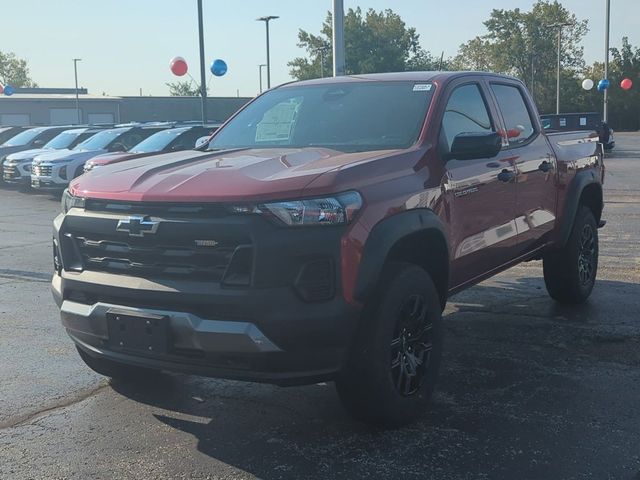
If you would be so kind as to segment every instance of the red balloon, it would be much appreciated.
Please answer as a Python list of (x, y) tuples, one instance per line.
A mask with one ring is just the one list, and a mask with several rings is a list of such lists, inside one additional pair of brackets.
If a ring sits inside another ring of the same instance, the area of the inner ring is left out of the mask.
[(177, 76), (184, 76), (188, 70), (188, 66), (184, 58), (180, 57), (174, 57), (170, 63), (170, 68), (173, 74)]
[(625, 90), (629, 90), (632, 88), (633, 84), (632, 80), (628, 78), (626, 78), (621, 81), (621, 88)]

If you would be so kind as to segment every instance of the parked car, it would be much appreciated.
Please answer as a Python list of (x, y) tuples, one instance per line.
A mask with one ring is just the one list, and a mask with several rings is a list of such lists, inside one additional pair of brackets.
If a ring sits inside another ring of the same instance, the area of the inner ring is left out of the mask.
[(103, 375), (126, 379), (162, 370), (287, 385), (334, 380), (345, 407), (357, 419), (384, 425), (401, 425), (422, 414), (436, 385), (443, 344), (442, 312), (448, 297), (522, 261), (542, 258), (547, 291), (557, 302), (584, 303), (594, 287), (598, 261), (598, 227), (603, 226), (603, 156), (601, 144), (587, 132), (545, 134), (532, 99), (521, 81), (501, 75), (467, 72), (408, 72), (327, 78), (282, 85), (263, 94), (244, 107), (213, 135), (205, 151), (172, 153), (96, 169), (73, 181), (62, 199), (63, 213), (55, 219), (52, 290), (63, 324), (87, 365)]
[(98, 167), (161, 153), (194, 149), (197, 139), (205, 135), (211, 135), (220, 125), (210, 126), (195, 125), (197, 126), (181, 126), (160, 131), (150, 136), (126, 152), (115, 152), (97, 156), (89, 160), (85, 163), (84, 170), (86, 172)]
[(48, 142), (60, 133), (65, 130), (72, 128), (72, 126), (48, 126), (44, 127), (35, 127), (27, 129), (10, 138), (0, 145), (0, 178), (2, 178), (2, 164), (7, 155), (26, 150), (43, 147)]
[(549, 132), (584, 131), (597, 132), (600, 141), (603, 145), (605, 150), (611, 150), (615, 147), (614, 132), (602, 119), (600, 114), (596, 112), (583, 112), (581, 113), (547, 114), (541, 115), (541, 120), (545, 131)]
[(3, 180), (7, 183), (29, 186), (31, 181), (31, 165), (34, 158), (38, 155), (51, 152), (52, 150), (71, 149), (104, 129), (89, 127), (83, 127), (63, 131), (39, 149), (35, 149), (27, 150), (7, 155), (3, 163)]
[(16, 126), (0, 126), (0, 145), (2, 144), (19, 133), (20, 133), (28, 127)]
[(37, 189), (62, 190), (67, 186), (70, 180), (82, 174), (84, 170), (84, 165), (86, 161), (98, 155), (110, 152), (125, 152), (149, 136), (168, 127), (165, 125), (153, 124), (155, 125), (138, 125), (126, 126), (105, 130), (100, 132), (71, 149), (64, 149), (36, 156), (32, 162), (31, 187)]

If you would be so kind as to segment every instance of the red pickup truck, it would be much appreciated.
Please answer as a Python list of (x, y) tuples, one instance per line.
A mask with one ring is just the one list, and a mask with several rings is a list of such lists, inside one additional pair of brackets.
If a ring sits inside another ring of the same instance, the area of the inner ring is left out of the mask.
[(521, 81), (508, 77), (483, 73), (412, 72), (331, 78), (282, 85), (254, 99), (219, 129), (199, 151), (176, 152), (105, 166), (75, 179), (63, 197), (63, 213), (55, 219), (53, 293), (66, 328), (84, 361), (97, 372), (113, 377), (130, 378), (161, 370), (287, 385), (334, 380), (344, 405), (358, 420), (396, 426), (410, 421), (424, 411), (436, 383), (442, 350), (443, 329), (441, 315), (448, 297), (522, 261), (542, 259), (547, 290), (557, 302), (584, 303), (595, 284), (598, 256), (597, 229), (603, 225), (603, 148), (589, 132), (544, 135), (535, 106)]

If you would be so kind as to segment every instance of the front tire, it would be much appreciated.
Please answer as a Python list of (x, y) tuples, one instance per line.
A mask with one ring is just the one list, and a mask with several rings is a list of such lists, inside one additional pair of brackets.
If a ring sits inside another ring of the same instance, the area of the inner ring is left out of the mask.
[(550, 296), (560, 303), (577, 304), (585, 302), (590, 295), (594, 286), (596, 278), (599, 252), (597, 226), (595, 218), (591, 210), (585, 206), (581, 206), (577, 214), (567, 243), (562, 249), (558, 249), (548, 252), (543, 258), (543, 266), (545, 285)]
[(405, 263), (392, 263), (386, 268), (374, 302), (365, 308), (348, 363), (336, 380), (336, 388), (346, 410), (355, 418), (366, 423), (388, 427), (397, 427), (413, 421), (425, 411), (436, 383), (442, 352), (442, 326), (440, 301), (435, 287), (428, 273), (416, 265)]

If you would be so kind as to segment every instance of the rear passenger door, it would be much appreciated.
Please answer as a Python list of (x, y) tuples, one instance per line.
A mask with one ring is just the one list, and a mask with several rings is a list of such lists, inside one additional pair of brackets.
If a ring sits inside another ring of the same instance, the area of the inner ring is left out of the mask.
[(518, 257), (545, 244), (552, 233), (556, 218), (556, 158), (546, 138), (540, 131), (540, 124), (530, 106), (531, 101), (523, 86), (517, 83), (490, 82), (490, 87), (505, 127), (505, 144), (502, 149), (512, 156), (517, 171), (516, 192), (516, 226), (518, 233)]
[(444, 184), (445, 200), (449, 218), (452, 259), (451, 286), (456, 287), (488, 273), (509, 261), (513, 256), (517, 242), (517, 232), (514, 225), (516, 195), (514, 166), (500, 153), (497, 157), (463, 160), (446, 158), (457, 134), (481, 132), (486, 133), (497, 132), (501, 126), (495, 119), (495, 108), (486, 94), (485, 87), (479, 82), (467, 82), (453, 86), (448, 92), (445, 109), (442, 115), (438, 149), (446, 170)]

